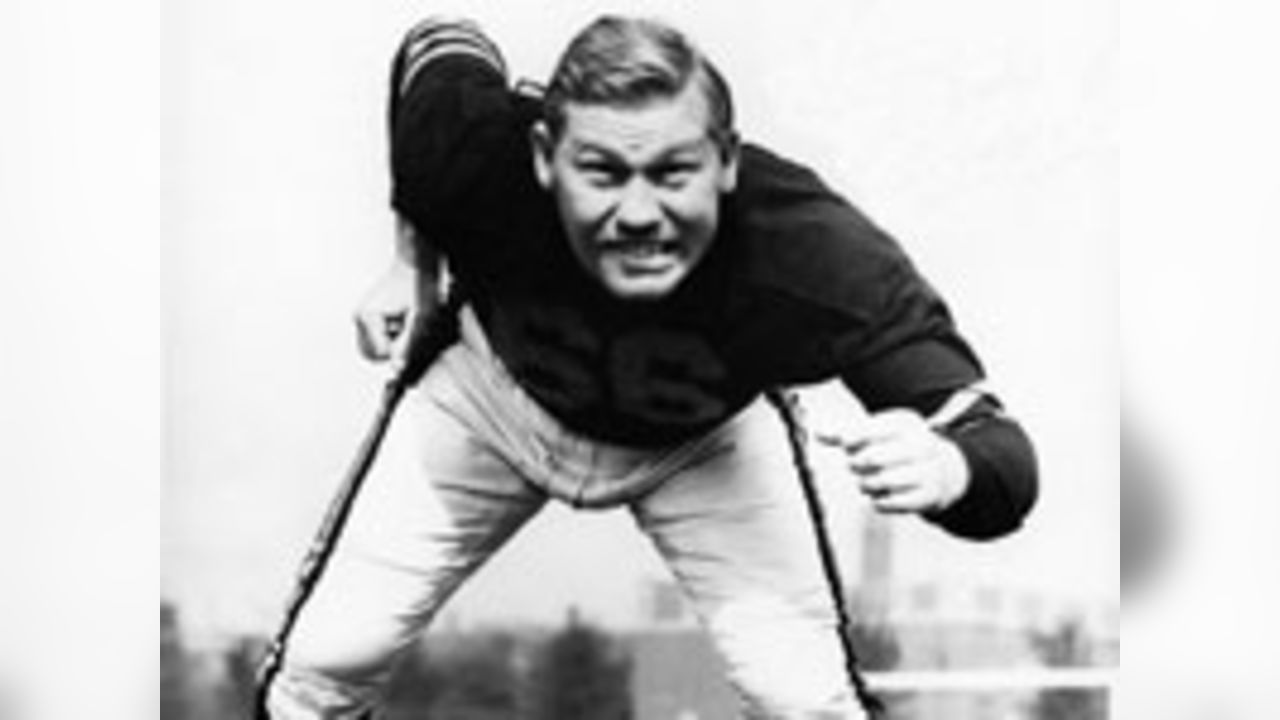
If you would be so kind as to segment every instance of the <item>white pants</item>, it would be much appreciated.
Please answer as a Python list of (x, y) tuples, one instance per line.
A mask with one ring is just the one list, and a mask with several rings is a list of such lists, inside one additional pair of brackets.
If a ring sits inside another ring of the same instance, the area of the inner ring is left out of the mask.
[(718, 429), (689, 443), (655, 451), (599, 443), (568, 431), (523, 393), (492, 355), (474, 319), (464, 311), (462, 342), (448, 350), (401, 404), (332, 559), (285, 645), (284, 665), (268, 696), (272, 720), (347, 720), (359, 717), (375, 703), (398, 653), (411, 643), (453, 592), (552, 497), (582, 507), (626, 506), (675, 574), (711, 636), (748, 717), (791, 720), (864, 719), (846, 670), (832, 591), (822, 570), (813, 526), (805, 507), (784, 425), (779, 415), (762, 399)]

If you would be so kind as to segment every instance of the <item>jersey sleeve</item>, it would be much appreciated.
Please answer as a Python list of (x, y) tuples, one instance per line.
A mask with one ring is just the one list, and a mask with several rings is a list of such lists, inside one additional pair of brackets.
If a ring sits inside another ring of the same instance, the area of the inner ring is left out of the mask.
[[(891, 408), (909, 408), (928, 418), (957, 393), (971, 389), (984, 378), (984, 370), (976, 353), (961, 335), (945, 302), (915, 267), (898, 243), (857, 209), (834, 193), (812, 172), (756, 148), (745, 149), (742, 182), (746, 195), (737, 213), (756, 247), (764, 248), (755, 278), (796, 307), (805, 307), (825, 319), (817, 348), (798, 342), (824, 371), (837, 374), (867, 409), (873, 412)], [(970, 539), (993, 539), (1016, 531), (1034, 504), (1038, 493), (1038, 472), (1031, 440), (992, 394), (981, 392), (981, 400), (938, 431), (957, 445), (971, 470), (967, 492), (954, 505), (923, 517), (951, 534)]]
[[(985, 377), (979, 359), (957, 329), (943, 300), (900, 254), (885, 266), (868, 326), (840, 341), (847, 346), (838, 349), (844, 381), (871, 411), (896, 407), (912, 408), (928, 418), (957, 393), (973, 387)], [(1019, 529), (1034, 505), (1038, 494), (1038, 471), (1033, 446), (1020, 425), (1006, 413), (995, 396), (983, 392), (983, 399), (954, 426), (937, 429), (960, 449), (969, 470), (969, 484), (964, 495), (944, 511), (925, 514), (923, 518), (953, 535), (972, 540), (988, 540), (1003, 537)]]
[(1002, 537), (1018, 530), (1036, 503), (1039, 491), (1037, 459), (1030, 439), (1019, 424), (1005, 413), (999, 400), (990, 394), (977, 394), (978, 399), (963, 412), (947, 422), (934, 426), (934, 430), (954, 443), (961, 452), (969, 469), (969, 485), (964, 494), (953, 504), (944, 509), (925, 513), (924, 518), (954, 535), (975, 540), (987, 540)]
[(448, 241), (448, 235), (429, 231), (450, 225), (476, 184), (482, 181), (495, 148), (509, 130), (512, 105), (503, 58), (494, 44), (470, 21), (430, 18), (408, 31), (392, 62), (388, 115), (392, 207), (422, 233), (431, 235), (434, 242)]
[(805, 355), (824, 375), (839, 375), (865, 406), (873, 410), (897, 406), (921, 408), (939, 396), (981, 380), (984, 371), (975, 353), (958, 332), (947, 305), (913, 265), (897, 241), (829, 187), (814, 172), (757, 146), (745, 145), (738, 194), (727, 215), (753, 256), (748, 269), (752, 283), (790, 302), (805, 318), (822, 317), (823, 330), (817, 334), (818, 346), (805, 349)]
[(947, 305), (903, 254), (893, 248), (882, 256), (879, 269), (872, 277), (876, 286), (866, 296), (872, 304), (864, 309), (866, 323), (837, 338), (833, 350), (844, 381), (870, 411), (903, 406), (929, 413), (953, 392), (981, 381), (985, 373), (979, 358), (959, 332)]

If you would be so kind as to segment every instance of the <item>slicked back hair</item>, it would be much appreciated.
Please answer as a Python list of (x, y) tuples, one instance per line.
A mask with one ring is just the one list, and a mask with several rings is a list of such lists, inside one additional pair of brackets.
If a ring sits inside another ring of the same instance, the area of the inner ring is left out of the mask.
[(709, 134), (722, 149), (729, 148), (735, 137), (732, 99), (728, 85), (709, 59), (681, 32), (662, 22), (654, 19), (604, 15), (588, 25), (570, 43), (558, 63), (544, 97), (544, 117), (553, 139), (558, 141), (564, 129), (567, 105), (574, 104), (637, 107), (655, 100), (674, 98), (695, 82), (703, 93), (709, 108)]

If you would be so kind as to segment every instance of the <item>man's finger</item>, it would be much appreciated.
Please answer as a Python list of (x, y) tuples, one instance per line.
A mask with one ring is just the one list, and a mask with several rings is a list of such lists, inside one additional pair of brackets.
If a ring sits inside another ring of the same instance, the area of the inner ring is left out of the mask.
[(927, 454), (928, 448), (920, 438), (913, 436), (901, 436), (868, 443), (856, 450), (849, 453), (848, 460), (849, 467), (856, 472), (877, 472), (908, 465), (921, 461)]
[(393, 335), (388, 347), (388, 355), (394, 358), (401, 357), (404, 355), (412, 333), (402, 332)]
[(401, 326), (400, 330), (395, 334), (389, 344), (388, 355), (395, 369), (397, 373), (406, 359), (410, 345), (421, 332), (421, 328), (416, 321), (411, 323), (406, 320)]
[(904, 409), (891, 409), (870, 416), (845, 433), (820, 432), (815, 435), (816, 439), (825, 444), (837, 444), (849, 451), (856, 451), (870, 444), (886, 440), (921, 429), (927, 429), (924, 419), (915, 411)]
[(392, 341), (397, 340), (403, 332), (406, 322), (405, 314), (396, 314), (383, 316), (383, 325), (386, 337)]
[(922, 486), (926, 478), (924, 471), (917, 467), (906, 466), (865, 474), (860, 474), (858, 480), (859, 488), (868, 495), (875, 496), (904, 492)]
[(878, 511), (888, 513), (915, 513), (930, 509), (937, 502), (925, 488), (915, 488), (910, 490), (883, 494), (872, 498), (872, 505)]
[(816, 441), (823, 445), (842, 450), (848, 453), (857, 452), (866, 445), (866, 441), (851, 439), (833, 432), (817, 431), (813, 436)]

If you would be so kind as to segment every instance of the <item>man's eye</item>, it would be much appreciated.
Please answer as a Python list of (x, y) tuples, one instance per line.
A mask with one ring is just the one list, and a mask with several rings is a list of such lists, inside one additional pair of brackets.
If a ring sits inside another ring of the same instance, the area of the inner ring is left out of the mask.
[(677, 187), (685, 183), (696, 170), (696, 166), (684, 163), (661, 166), (655, 169), (652, 174), (654, 181), (661, 185), (668, 186)]
[(579, 166), (579, 171), (591, 182), (595, 184), (606, 185), (618, 184), (622, 182), (625, 176), (624, 172), (618, 168), (610, 165), (598, 163), (584, 163)]

